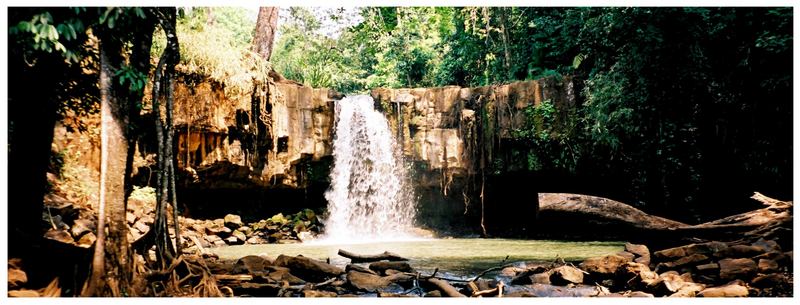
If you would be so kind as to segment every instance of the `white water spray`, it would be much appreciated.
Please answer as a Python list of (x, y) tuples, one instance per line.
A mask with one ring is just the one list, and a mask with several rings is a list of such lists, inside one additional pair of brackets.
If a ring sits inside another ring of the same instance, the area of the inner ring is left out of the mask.
[(408, 172), (387, 121), (383, 114), (374, 109), (374, 101), (370, 96), (360, 95), (345, 98), (335, 104), (337, 121), (333, 149), (334, 165), (330, 175), (331, 187), (325, 194), (328, 204), (329, 215), (325, 221), (324, 241), (344, 243), (410, 239), (415, 237), (412, 231), (416, 211), (414, 194), (408, 179)]

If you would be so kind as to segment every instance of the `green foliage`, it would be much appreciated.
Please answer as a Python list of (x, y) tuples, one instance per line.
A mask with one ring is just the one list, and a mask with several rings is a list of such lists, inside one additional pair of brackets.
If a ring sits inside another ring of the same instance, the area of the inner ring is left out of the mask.
[(276, 69), (286, 77), (316, 87), (330, 87), (342, 92), (362, 92), (375, 87), (419, 87), (436, 85), (436, 74), (441, 65), (442, 51), (442, 42), (456, 27), (451, 23), (454, 8), (392, 7), (368, 7), (358, 9), (361, 21), (347, 28), (338, 36), (328, 35), (319, 20), (327, 14), (338, 17), (339, 11), (335, 10), (320, 11), (303, 8), (290, 8), (288, 22), (282, 25), (280, 38), (276, 43), (273, 58)]
[[(99, 93), (97, 80), (99, 67), (98, 44), (98, 34), (107, 33), (106, 39), (111, 39), (128, 47), (132, 36), (146, 16), (143, 8), (107, 8), (103, 7), (81, 8), (51, 7), (53, 8), (15, 8), (9, 10), (9, 60), (24, 62), (22, 69), (27, 73), (59, 73), (59, 82), (45, 85), (54, 93), (52, 97), (53, 103), (58, 105), (57, 110), (60, 119), (70, 115), (81, 116), (95, 113), (99, 110), (98, 101)], [(133, 69), (123, 66), (113, 68), (116, 76), (116, 81), (132, 90), (143, 87), (145, 80), (142, 73), (136, 73)], [(85, 126), (74, 124), (66, 124), (71, 127), (77, 126), (81, 130), (85, 130)], [(129, 54), (118, 54), (124, 57)]]
[(142, 187), (137, 186), (133, 186), (133, 190), (129, 196), (129, 200), (137, 200), (141, 202), (148, 203), (156, 203), (156, 190), (153, 188), (148, 186)]
[(143, 89), (148, 81), (148, 75), (138, 71), (131, 67), (126, 65), (122, 67), (116, 71), (115, 76), (120, 85), (128, 85), (128, 87), (131, 92), (135, 92)]
[[(355, 59), (353, 49), (345, 45), (346, 39), (334, 39), (322, 33), (320, 21), (310, 9), (294, 7), (289, 9), (290, 15), (287, 22), (281, 26), (281, 36), (276, 42), (272, 58), (274, 63), (275, 69), (286, 77), (313, 87), (325, 87), (347, 92), (364, 90), (364, 82), (358, 78), (360, 71), (351, 62)], [(300, 53), (296, 50), (305, 50)]]
[(84, 32), (85, 28), (83, 21), (77, 15), (87, 9), (83, 8), (76, 8), (71, 13), (69, 17), (63, 20), (55, 20), (50, 11), (42, 11), (41, 13), (35, 14), (28, 20), (20, 21), (13, 26), (9, 26), (9, 36), (13, 39), (18, 39), (18, 43), (30, 46), (29, 52), (41, 51), (48, 53), (57, 52), (63, 56), (67, 62), (74, 63), (79, 63), (79, 54), (74, 50), (78, 42), (78, 33)]
[[(181, 45), (180, 62), (177, 68), (183, 73), (204, 75), (224, 85), (226, 93), (230, 96), (246, 96), (252, 92), (253, 84), (253, 79), (265, 80), (271, 68), (269, 63), (251, 51), (252, 40), (255, 23), (246, 18), (246, 10), (242, 8), (215, 8), (194, 9), (186, 12), (178, 19), (176, 31)], [(162, 30), (154, 35), (154, 40), (152, 50), (153, 57), (158, 58), (167, 44)]]
[(520, 160), (524, 158), (526, 171), (536, 171), (545, 169), (554, 170), (562, 170), (572, 173), (576, 172), (578, 159), (580, 155), (576, 141), (578, 136), (574, 134), (577, 119), (575, 114), (569, 114), (564, 121), (558, 121), (558, 111), (553, 103), (548, 99), (535, 106), (529, 106), (525, 108), (523, 113), (526, 119), (526, 124), (524, 128), (516, 129), (511, 132), (518, 149), (522, 148), (522, 151), (516, 151), (517, 156), (511, 159)]

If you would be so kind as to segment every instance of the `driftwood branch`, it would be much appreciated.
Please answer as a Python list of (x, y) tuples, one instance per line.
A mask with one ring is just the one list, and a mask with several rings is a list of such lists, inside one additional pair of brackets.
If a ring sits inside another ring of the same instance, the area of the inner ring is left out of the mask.
[(502, 283), (504, 282), (498, 282), (497, 287), (491, 289), (485, 290), (476, 291), (472, 293), (471, 297), (478, 297), (493, 296), (502, 297), (504, 284)]
[(373, 262), (385, 260), (392, 261), (407, 261), (408, 259), (402, 257), (397, 254), (386, 251), (382, 253), (373, 255), (364, 255), (353, 253), (339, 248), (338, 255), (351, 259), (351, 262), (356, 263)]
[(253, 280), (253, 276), (248, 274), (232, 275), (226, 274), (214, 274), (213, 276), (215, 280), (220, 281), (235, 281), (239, 282), (246, 281), (251, 281)]
[[(493, 271), (501, 270), (507, 267), (511, 267), (515, 264), (503, 264), (505, 265), (496, 266), (485, 270), (480, 273), (469, 282), (473, 282), (480, 278), (487, 273)], [(508, 260), (509, 256), (507, 255), (500, 263), (502, 264), (506, 262)]]

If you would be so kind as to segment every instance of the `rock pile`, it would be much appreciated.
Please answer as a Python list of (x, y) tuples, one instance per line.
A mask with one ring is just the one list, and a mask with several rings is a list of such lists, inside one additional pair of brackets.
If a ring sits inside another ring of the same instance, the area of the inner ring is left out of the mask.
[(280, 255), (276, 258), (257, 256), (246, 256), (234, 262), (222, 262), (211, 256), (207, 263), (221, 287), (235, 296), (331, 297), (354, 296), (403, 297), (463, 296), (484, 297), (717, 297), (792, 296), (792, 251), (783, 252), (774, 241), (762, 239), (752, 244), (733, 244), (718, 242), (698, 243), (652, 252), (644, 245), (626, 244), (623, 252), (583, 260), (578, 266), (562, 261), (546, 264), (538, 263), (506, 265), (495, 279), (482, 279), (486, 272), (470, 280), (441, 277), (435, 274), (425, 275), (418, 272), (406, 261), (397, 259), (398, 255), (359, 256), (364, 257), (380, 257), (383, 261), (351, 263), (342, 268), (309, 257)]
[[(516, 296), (626, 296), (667, 297), (735, 297), (758, 296), (792, 296), (792, 269), (793, 251), (783, 252), (776, 242), (762, 239), (752, 244), (733, 244), (714, 241), (687, 245), (662, 250), (651, 253), (645, 245), (626, 244), (624, 252), (586, 259), (577, 268), (567, 265), (547, 268), (540, 265), (522, 269), (516, 267), (504, 269), (504, 274), (513, 276), (511, 283), (525, 286), (517, 287)], [(594, 285), (594, 290), (586, 290)]]
[[(223, 218), (202, 220), (179, 216), (181, 231), (181, 241), (183, 248), (189, 253), (194, 253), (199, 250), (195, 240), (204, 248), (232, 245), (275, 243), (296, 243), (314, 236), (319, 233), (321, 225), (314, 211), (309, 209), (305, 209), (297, 213), (286, 216), (280, 213), (269, 218), (251, 223), (244, 223), (239, 215), (229, 214)], [(127, 219), (130, 230), (129, 241), (135, 241), (147, 234), (154, 220), (154, 204), (151, 200), (142, 200), (132, 196), (128, 203)], [(174, 229), (170, 226), (170, 235), (174, 235)]]
[(66, 245), (73, 246), (85, 249), (91, 248), (96, 239), (96, 217), (90, 209), (76, 205), (61, 196), (54, 194), (48, 194), (44, 199), (45, 210), (43, 211), (42, 218), (43, 226), (49, 227), (44, 236), (46, 239)]

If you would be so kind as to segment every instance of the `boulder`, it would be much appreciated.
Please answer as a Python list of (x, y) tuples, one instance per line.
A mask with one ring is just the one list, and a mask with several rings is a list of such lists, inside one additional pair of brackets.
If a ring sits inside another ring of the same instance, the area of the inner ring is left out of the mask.
[(377, 275), (355, 271), (347, 272), (346, 278), (350, 285), (360, 290), (369, 291), (376, 291), (387, 288), (391, 284), (399, 282), (406, 282), (414, 279), (413, 276), (402, 274), (396, 274), (382, 277)]
[(686, 256), (686, 246), (670, 248), (654, 252), (653, 255), (656, 258), (660, 260), (668, 260), (677, 259)]
[(14, 290), (8, 291), (8, 297), (21, 297), (25, 298), (38, 297), (42, 296), (37, 291), (33, 290), (22, 289), (24, 290)]
[(723, 259), (719, 261), (720, 271), (720, 277), (722, 280), (743, 279), (748, 279), (754, 275), (758, 268), (756, 262), (751, 259), (747, 258), (741, 258), (739, 259)]
[(442, 297), (442, 295), (440, 291), (438, 290), (433, 290), (429, 292), (428, 292), (423, 296), (425, 297)]
[(211, 225), (213, 226), (207, 226), (206, 229), (206, 234), (211, 235), (216, 235), (221, 237), (224, 238), (228, 236), (233, 232), (230, 228), (223, 226)]
[(755, 256), (760, 255), (765, 253), (764, 248), (748, 245), (734, 245), (727, 248), (716, 253), (715, 254), (716, 257), (725, 258), (750, 258)]
[(281, 255), (275, 260), (274, 265), (291, 269), (292, 273), (307, 281), (317, 282), (321, 282), (331, 277), (337, 277), (345, 272), (340, 268), (324, 262), (301, 256), (289, 257)]
[(686, 266), (690, 266), (699, 264), (708, 261), (709, 257), (703, 254), (696, 253), (694, 254), (682, 257), (674, 261), (659, 263), (656, 269), (657, 272), (661, 271), (662, 272), (666, 270), (674, 269)]
[(654, 252), (653, 257), (660, 261), (666, 261), (675, 260), (685, 256), (689, 256), (695, 254), (703, 254), (707, 256), (713, 255), (715, 253), (728, 248), (727, 244), (721, 242), (713, 241), (704, 243), (686, 245)]
[(627, 243), (625, 245), (625, 251), (635, 254), (638, 257), (650, 257), (650, 252), (647, 246), (646, 245)]
[(254, 231), (253, 229), (248, 226), (242, 226), (237, 229), (237, 230), (242, 233), (246, 235), (247, 236), (251, 236)]
[(149, 232), (150, 228), (150, 226), (144, 222), (142, 221), (138, 221), (140, 222), (136, 222), (133, 227), (137, 230), (143, 235), (148, 232)]
[(22, 259), (20, 258), (9, 258), (8, 261), (8, 269), (22, 269), (23, 264), (22, 263)]
[(634, 254), (626, 251), (621, 251), (614, 254), (621, 256), (622, 256), (629, 260), (630, 261), (635, 261), (633, 260), (637, 257)]
[(654, 284), (658, 279), (659, 277), (657, 273), (650, 270), (648, 266), (640, 263), (632, 262), (624, 264), (621, 268), (618, 269), (617, 276), (629, 289), (643, 289)]
[(771, 273), (778, 272), (780, 267), (776, 261), (767, 259), (760, 259), (758, 262), (758, 272), (763, 273)]
[(72, 244), (74, 241), (71, 235), (65, 230), (53, 229), (49, 229), (44, 235), (45, 238), (55, 241), (67, 244)]
[(130, 212), (126, 212), (126, 220), (129, 225), (130, 225), (134, 224), (136, 220), (136, 216), (134, 213)]
[(13, 269), (9, 268), (8, 271), (8, 289), (11, 290), (20, 288), (26, 284), (28, 280), (26, 274), (23, 270), (19, 269)]
[(272, 263), (266, 259), (260, 256), (252, 255), (248, 255), (237, 260), (230, 272), (232, 274), (246, 274), (244, 273), (254, 274), (258, 272), (265, 272), (265, 267), (270, 266)]
[(634, 259), (634, 262), (649, 266), (651, 264), (651, 260), (650, 256), (641, 256), (643, 257), (638, 257)]
[[(537, 267), (527, 269), (519, 273), (514, 277), (512, 278), (511, 283), (513, 285), (524, 285), (533, 283), (532, 280), (534, 275), (537, 274), (546, 272), (547, 269), (542, 266), (535, 266)], [(547, 281), (549, 285), (549, 272), (546, 276), (548, 280)]]
[(95, 230), (95, 225), (91, 220), (85, 219), (76, 219), (73, 225), (70, 230), (73, 237), (80, 238), (82, 235)]
[(776, 287), (782, 285), (790, 283), (788, 279), (785, 275), (778, 273), (771, 273), (773, 274), (762, 275), (755, 278), (751, 281), (751, 286), (759, 288), (769, 288)]
[(525, 271), (526, 269), (515, 266), (510, 266), (502, 269), (500, 273), (503, 276), (513, 277), (520, 273)]
[(212, 243), (212, 244), (218, 241), (222, 240), (219, 236), (215, 235), (204, 235), (203, 238), (210, 243)]
[(768, 252), (778, 251), (782, 250), (778, 243), (772, 240), (765, 240), (762, 238), (751, 245), (762, 249), (763, 252)]
[(549, 281), (554, 285), (559, 285), (578, 284), (583, 283), (584, 272), (581, 270), (571, 266), (565, 265), (553, 269), (549, 272), (550, 274)]
[(715, 263), (711, 263), (694, 266), (698, 273), (703, 274), (718, 274), (719, 272), (719, 264)]
[(550, 272), (545, 272), (541, 273), (537, 273), (530, 276), (527, 278), (529, 279), (528, 284), (545, 284), (549, 285), (551, 284), (550, 277), (551, 276)]
[(670, 295), (675, 293), (679, 291), (686, 283), (683, 277), (680, 276), (677, 272), (673, 271), (669, 271), (659, 275), (659, 278), (651, 286), (654, 292), (658, 295)]
[(288, 268), (280, 267), (272, 267), (267, 277), (272, 280), (279, 283), (286, 282), (290, 285), (301, 285), (307, 282), (298, 277), (290, 273), (290, 271)]
[(268, 241), (258, 236), (253, 236), (249, 238), (248, 238), (246, 242), (248, 244), (263, 244), (268, 243)]
[(239, 215), (232, 214), (228, 214), (224, 217), (223, 222), (224, 220), (224, 226), (234, 230), (244, 225)]
[(347, 272), (346, 278), (349, 284), (355, 288), (360, 290), (369, 291), (376, 291), (380, 289), (386, 288), (391, 283), (387, 281), (380, 276), (372, 274), (359, 272), (355, 271)]
[(234, 236), (230, 236), (227, 238), (225, 238), (224, 242), (229, 245), (237, 245), (244, 244), (244, 240), (240, 240), (240, 239)]
[(705, 285), (691, 282), (685, 282), (683, 286), (676, 292), (668, 296), (671, 297), (695, 297), (701, 290), (705, 289)]
[(749, 293), (748, 289), (740, 282), (734, 282), (723, 286), (707, 288), (697, 293), (697, 297), (747, 297)]
[(281, 290), (281, 286), (275, 284), (265, 283), (242, 282), (241, 284), (232, 286), (233, 292), (234, 290), (234, 295), (241, 296), (266, 297), (276, 297)]
[(649, 248), (645, 245), (639, 244), (625, 243), (625, 251), (632, 253), (637, 257), (632, 261), (639, 263), (649, 266), (651, 261), (651, 256)]
[(248, 239), (246, 235), (242, 232), (238, 230), (234, 230), (231, 235), (231, 236), (236, 238), (242, 242), (243, 243)]
[(370, 269), (380, 274), (385, 274), (385, 271), (391, 269), (404, 272), (414, 272), (413, 268), (407, 262), (403, 261), (381, 261), (377, 262), (374, 262), (369, 265), (369, 269)]
[(94, 244), (97, 238), (93, 232), (89, 232), (80, 237), (80, 238), (76, 243), (79, 247), (86, 248), (91, 248)]
[(338, 295), (334, 292), (327, 291), (313, 290), (304, 290), (303, 292), (303, 296), (307, 298), (328, 297), (335, 297)]
[(582, 269), (594, 275), (605, 276), (609, 276), (614, 275), (619, 267), (631, 261), (626, 258), (618, 255), (613, 254), (600, 257), (589, 258), (583, 261), (580, 265), (581, 269)]
[(580, 285), (573, 287), (569, 287), (541, 284), (533, 284), (529, 286), (524, 286), (526, 290), (534, 296), (539, 297), (594, 297), (605, 294), (604, 291), (596, 286)]

